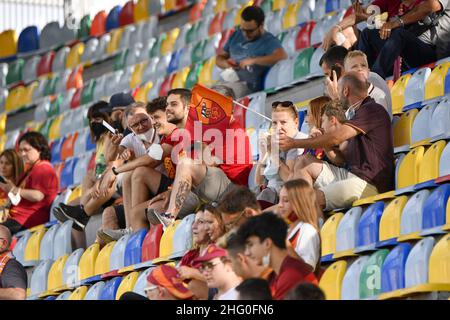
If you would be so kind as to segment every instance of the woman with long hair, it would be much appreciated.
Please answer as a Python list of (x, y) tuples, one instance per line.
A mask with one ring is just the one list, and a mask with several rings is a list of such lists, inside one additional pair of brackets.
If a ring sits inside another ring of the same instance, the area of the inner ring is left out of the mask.
[[(0, 177), (1, 183), (5, 183), (8, 180), (15, 184), (17, 184), (24, 170), (23, 162), (18, 153), (13, 149), (8, 149), (3, 151), (0, 155)], [(6, 192), (2, 189), (0, 184), (0, 223), (5, 222), (9, 215), (9, 208), (11, 203)]]
[(288, 240), (294, 249), (296, 254), (315, 269), (319, 261), (320, 253), (320, 233), (319, 220), (322, 216), (322, 214), (316, 200), (316, 195), (314, 189), (304, 180), (299, 179), (286, 182), (280, 192), (280, 198), (277, 213), (286, 220), (289, 224)]
[[(332, 100), (327, 96), (320, 96), (310, 101), (308, 106), (307, 115), (305, 120), (308, 124), (309, 128), (309, 137), (315, 137), (323, 133), (321, 129), (322, 125), (322, 115), (324, 108), (327, 103)], [(304, 154), (310, 154), (314, 156), (319, 159), (323, 159), (325, 157), (325, 153), (323, 149), (319, 148), (320, 149), (306, 149)]]
[(6, 179), (5, 183), (0, 183), (0, 188), (7, 193), (11, 203), (11, 207), (9, 211), (9, 218), (2, 224), (10, 229), (11, 233), (14, 234), (24, 229), (28, 229), (49, 221), (49, 213), (52, 203), (58, 192), (58, 180), (56, 172), (50, 162), (51, 158), (51, 151), (46, 139), (40, 132), (27, 132), (20, 137), (19, 142), (19, 152), (26, 170), (17, 181)]

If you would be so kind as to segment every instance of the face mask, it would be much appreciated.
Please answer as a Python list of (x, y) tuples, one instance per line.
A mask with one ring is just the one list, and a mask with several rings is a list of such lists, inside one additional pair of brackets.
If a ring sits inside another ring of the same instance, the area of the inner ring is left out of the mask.
[(155, 134), (155, 130), (153, 128), (142, 134), (137, 135), (138, 138), (143, 141), (150, 143), (152, 143), (154, 139)]
[(99, 139), (103, 133), (104, 133), (108, 130), (102, 123), (98, 122), (93, 122), (91, 125), (92, 131), (97, 140), (98, 139)]
[(356, 106), (357, 106), (364, 100), (360, 100), (352, 105), (346, 110), (345, 115), (347, 120), (350, 120), (354, 117), (356, 113)]
[(269, 180), (276, 178), (278, 175), (279, 168), (272, 164), (272, 161), (269, 160), (267, 165), (265, 169), (264, 170), (263, 175)]
[(112, 127), (113, 127), (119, 131), (121, 134), (124, 130), (124, 129), (122, 125), (122, 122), (119, 120), (114, 121), (112, 123)]

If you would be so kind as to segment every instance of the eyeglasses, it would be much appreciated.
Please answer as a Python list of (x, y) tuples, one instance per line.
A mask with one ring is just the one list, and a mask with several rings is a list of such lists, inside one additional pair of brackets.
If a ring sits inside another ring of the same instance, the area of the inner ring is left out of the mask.
[(214, 264), (215, 263), (209, 262), (204, 262), (206, 263), (202, 263), (204, 264), (199, 268), (200, 272), (204, 272), (206, 271), (213, 270), (215, 266), (217, 266), (219, 263), (218, 262)]
[(259, 27), (257, 27), (253, 29), (247, 29), (241, 28), (242, 32), (247, 34), (251, 34), (255, 32), (257, 30), (258, 30)]
[(135, 130), (141, 126), (143, 127), (148, 125), (149, 119), (147, 118), (145, 119), (143, 119), (136, 123), (129, 125), (130, 128), (134, 130)]
[(232, 229), (239, 221), (243, 216), (245, 212), (245, 208), (235, 219), (229, 222), (224, 224), (225, 230), (228, 231)]
[(158, 286), (154, 285), (152, 286), (151, 286), (144, 288), (144, 292), (146, 295), (150, 292), (155, 290), (158, 289)]

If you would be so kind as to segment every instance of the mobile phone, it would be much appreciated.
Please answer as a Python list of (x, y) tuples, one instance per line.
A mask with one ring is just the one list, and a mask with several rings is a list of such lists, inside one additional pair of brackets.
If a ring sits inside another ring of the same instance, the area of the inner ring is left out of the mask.
[(119, 132), (115, 129), (108, 123), (104, 120), (102, 122), (103, 126), (105, 126), (111, 133), (116, 134)]
[(5, 179), (1, 176), (0, 177), (0, 183), (6, 183)]
[(342, 70), (340, 66), (334, 65), (333, 65), (331, 69), (331, 79), (333, 76), (333, 71), (337, 72), (336, 73), (336, 75), (338, 79), (340, 78), (342, 74)]

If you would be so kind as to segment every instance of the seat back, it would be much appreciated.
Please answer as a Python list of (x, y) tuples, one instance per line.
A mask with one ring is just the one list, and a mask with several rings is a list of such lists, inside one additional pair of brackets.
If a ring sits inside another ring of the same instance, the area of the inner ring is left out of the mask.
[(106, 19), (105, 27), (106, 31), (107, 32), (108, 32), (113, 29), (117, 28), (120, 26), (119, 17), (121, 9), (122, 9), (121, 6), (114, 6), (110, 11)]
[(19, 53), (23, 53), (38, 50), (39, 48), (39, 32), (37, 27), (35, 26), (29, 26), (22, 30), (22, 31), (19, 36), (17, 44), (17, 50)]
[(55, 235), (54, 249), (53, 256), (53, 260), (55, 260), (59, 257), (65, 254), (70, 254), (72, 251), (72, 245), (71, 234), (73, 222), (72, 220), (67, 220), (69, 221), (64, 222), (58, 229)]
[(63, 273), (64, 267), (69, 255), (68, 254), (64, 254), (57, 258), (53, 264), (52, 265), (49, 271), (47, 281), (47, 290), (53, 290), (60, 287), (64, 284), (63, 279)]
[(155, 226), (151, 225), (149, 230), (143, 241), (142, 246), (141, 261), (147, 261), (155, 259), (159, 257), (160, 243), (163, 231), (163, 227), (162, 224), (159, 224)]
[(413, 144), (431, 137), (432, 117), (434, 110), (438, 103), (433, 103), (427, 105), (420, 110), (416, 116), (413, 123), (411, 133), (411, 143)]
[(295, 43), (295, 50), (298, 51), (306, 48), (311, 47), (311, 34), (316, 24), (316, 22), (315, 21), (311, 21), (302, 25), (302, 26), (299, 30), (296, 36)]
[(420, 103), (425, 100), (425, 85), (427, 80), (431, 73), (431, 68), (421, 68), (414, 73), (410, 79), (405, 89), (404, 106), (409, 106), (414, 105)]
[(37, 67), (37, 74), (39, 77), (48, 74), (52, 72), (52, 67), (55, 56), (55, 52), (54, 51), (50, 51), (45, 54), (42, 57)]
[(379, 241), (383, 241), (396, 238), (400, 235), (401, 215), (408, 200), (408, 196), (400, 196), (390, 201), (390, 202), (385, 208), (381, 217), (379, 231)]
[(111, 253), (110, 260), (110, 271), (117, 270), (124, 267), (125, 255), (125, 251), (127, 243), (130, 237), (129, 233), (128, 235), (123, 236), (118, 240), (113, 249)]
[(381, 274), (381, 292), (388, 292), (397, 290), (405, 288), (405, 267), (408, 256), (411, 250), (411, 245), (407, 243), (401, 243), (391, 250), (387, 256), (382, 267)]
[(110, 257), (116, 243), (116, 241), (112, 241), (104, 246), (99, 252), (96, 259), (95, 264), (94, 275), (100, 275), (106, 273), (110, 271)]
[(181, 222), (181, 220), (177, 220), (174, 222), (165, 229), (161, 238), (160, 243), (160, 257), (164, 257), (166, 258), (173, 254), (173, 239), (175, 231), (177, 227)]
[(133, 1), (129, 1), (125, 3), (125, 4), (122, 8), (119, 15), (119, 22), (120, 26), (128, 25), (134, 23), (134, 3)]
[(362, 211), (362, 207), (354, 207), (345, 213), (342, 218), (338, 225), (336, 233), (336, 252), (339, 252), (353, 249), (356, 247), (358, 231), (358, 227)]
[(444, 184), (435, 189), (430, 195), (425, 202), (423, 209), (422, 216), (422, 229), (427, 229), (437, 227), (446, 224), (446, 217), (447, 205), (450, 194), (450, 184)]
[(37, 69), (38, 65), (41, 60), (39, 56), (33, 56), (27, 60), (24, 66), (22, 77), (24, 82), (29, 82), (36, 79), (37, 77)]
[(339, 212), (330, 217), (324, 224), (321, 229), (320, 236), (322, 241), (321, 245), (322, 247), (321, 251), (323, 257), (330, 254), (334, 254), (336, 251), (336, 237), (338, 226), (344, 215), (344, 214)]
[(409, 152), (407, 154), (403, 159), (399, 167), (397, 179), (398, 184), (396, 185), (399, 189), (414, 185), (418, 183), (419, 177), (419, 169), (423, 159), (424, 151), (425, 150), (423, 146), (420, 146), (415, 148)]
[(393, 114), (397, 114), (401, 113), (404, 105), (406, 105), (405, 98), (405, 91), (411, 77), (411, 74), (406, 74), (399, 78), (395, 83), (391, 90), (392, 104), (392, 112)]
[(57, 296), (55, 300), (68, 300), (68, 299), (72, 293), (71, 291), (66, 291)]
[(439, 175), (440, 177), (445, 176), (450, 174), (450, 143), (448, 143), (442, 152), (439, 163)]
[(450, 62), (444, 62), (434, 68), (427, 80), (425, 86), (425, 94), (424, 96), (425, 100), (431, 99), (445, 95), (445, 82), (446, 76), (450, 67)]
[(406, 288), (426, 283), (428, 282), (429, 265), (429, 261), (435, 242), (434, 237), (426, 237), (415, 244), (411, 250), (408, 256), (406, 261), (405, 272), (405, 286)]
[(53, 253), (54, 252), (55, 240), (56, 234), (60, 226), (59, 224), (55, 224), (49, 228), (43, 237), (40, 243), (40, 247), (39, 252), (40, 260), (51, 260), (54, 258)]
[(101, 281), (96, 283), (91, 287), (90, 287), (86, 294), (84, 298), (84, 300), (100, 300), (100, 295), (102, 292), (105, 286), (105, 282), (103, 281)]
[(326, 300), (341, 300), (341, 295), (342, 283), (347, 267), (347, 261), (337, 261), (328, 267), (320, 279), (319, 286), (323, 291), (325, 295)]
[(310, 48), (303, 49), (295, 58), (295, 60), (293, 72), (293, 78), (296, 80), (300, 79), (307, 76), (310, 72), (310, 67), (312, 56), (314, 52), (314, 48), (310, 47)]
[(361, 272), (359, 282), (359, 299), (365, 299), (373, 297), (381, 293), (381, 270), (387, 255), (389, 254), (389, 249), (381, 249), (370, 255), (367, 261), (364, 265)]
[(183, 218), (181, 222), (177, 227), (174, 233), (173, 240), (173, 253), (181, 256), (188, 251), (193, 248), (192, 231), (192, 225), (195, 219), (195, 214), (190, 214)]
[(14, 247), (13, 252), (14, 257), (15, 255), (16, 260), (20, 262), (22, 265), (24, 262), (24, 258), (25, 250), (27, 243), (31, 237), (32, 235), (30, 231), (26, 231), (19, 239)]
[(376, 244), (379, 239), (379, 228), (381, 217), (383, 213), (384, 207), (384, 202), (380, 201), (371, 205), (365, 210), (360, 219), (358, 227), (357, 246), (359, 247)]
[(131, 235), (126, 245), (125, 251), (124, 262), (124, 266), (128, 266), (139, 263), (141, 262), (142, 250), (142, 245), (145, 237), (147, 233), (147, 229), (142, 229), (138, 231)]
[(148, 283), (147, 278), (154, 268), (155, 267), (151, 267), (141, 272), (135, 283), (133, 288), (133, 292), (141, 295), (142, 296), (146, 297), (144, 290), (148, 285)]
[(128, 292), (132, 292), (135, 284), (139, 276), (139, 272), (131, 272), (123, 278), (117, 290), (116, 295), (116, 300), (120, 300), (120, 298), (124, 293)]
[(79, 248), (71, 253), (68, 258), (65, 264), (63, 271), (63, 284), (69, 285), (73, 285), (80, 280), (79, 275), (79, 269), (78, 267), (80, 259), (84, 252), (84, 248)]
[(103, 35), (106, 31), (106, 25), (107, 15), (106, 11), (102, 10), (97, 13), (94, 18), (91, 25), (90, 34), (92, 36), (98, 36), (96, 37)]
[(99, 296), (99, 300), (115, 300), (118, 288), (122, 280), (122, 278), (120, 277), (116, 277), (112, 279), (108, 281), (107, 281)]
[(430, 131), (431, 137), (436, 137), (443, 134), (448, 134), (450, 131), (450, 101), (448, 98), (444, 98), (436, 107), (433, 113), (431, 123), (432, 121), (432, 125)]
[(40, 260), (40, 248), (41, 242), (46, 232), (46, 228), (41, 228), (33, 232), (31, 236), (27, 242), (24, 253), (24, 263), (36, 261)]
[(61, 47), (56, 53), (54, 58), (53, 61), (51, 69), (54, 72), (59, 72), (63, 71), (66, 67), (66, 63), (67, 57), (68, 56), (70, 52), (70, 48), (66, 46)]
[(88, 287), (86, 286), (82, 286), (77, 288), (71, 293), (67, 300), (84, 300), (84, 296), (85, 297), (88, 290)]
[(393, 129), (394, 147), (399, 147), (405, 145), (410, 145), (412, 141), (412, 132), (413, 124), (418, 113), (418, 109), (412, 109), (402, 114), (399, 121), (395, 124)]
[(446, 234), (438, 241), (434, 247), (430, 257), (429, 266), (429, 283), (433, 283), (450, 284), (450, 234)]
[(38, 295), (39, 294), (46, 291), (47, 289), (47, 280), (50, 269), (54, 261), (50, 260), (42, 260), (36, 267), (33, 271), (32, 275), (31, 276), (29, 288), (30, 288), (30, 296)]
[(17, 36), (15, 31), (13, 30), (6, 30), (0, 33), (0, 58), (2, 58), (14, 55), (17, 53)]
[(95, 275), (96, 275), (95, 270), (96, 261), (100, 250), (100, 247), (98, 243), (95, 243), (88, 247), (81, 257), (79, 263), (79, 279), (82, 280), (86, 279)]
[(342, 300), (358, 300), (360, 291), (360, 278), (362, 270), (364, 266), (367, 262), (370, 256), (362, 256), (357, 259), (348, 267), (342, 280), (341, 297)]
[(418, 183), (425, 182), (425, 181), (434, 180), (439, 177), (439, 164), (442, 153), (446, 145), (446, 141), (441, 140), (436, 142), (428, 148), (424, 154), (422, 162), (419, 168), (419, 174)]

